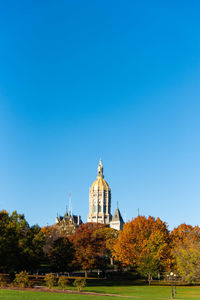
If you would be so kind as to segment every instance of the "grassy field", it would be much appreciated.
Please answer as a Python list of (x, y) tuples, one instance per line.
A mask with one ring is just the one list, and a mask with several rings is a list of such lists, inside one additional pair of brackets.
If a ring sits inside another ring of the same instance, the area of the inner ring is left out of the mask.
[[(171, 288), (166, 286), (132, 286), (96, 286), (86, 287), (83, 291), (97, 292), (122, 295), (127, 296), (131, 296), (132, 299), (150, 300), (159, 299), (157, 300), (167, 299), (171, 299)], [(131, 299), (126, 297), (119, 298), (107, 296), (97, 296), (65, 294), (61, 294), (42, 292), (15, 291), (13, 290), (5, 290), (1, 289), (0, 292), (0, 300), (63, 300), (86, 299), (111, 299)], [(179, 299), (190, 300), (200, 299), (200, 287), (178, 287), (176, 296), (175, 294), (175, 299)]]
[(109, 297), (97, 296), (93, 296), (73, 294), (61, 294), (42, 292), (34, 292), (24, 291), (4, 290), (0, 290), (0, 300), (68, 300), (91, 299), (91, 300), (95, 299), (99, 300), (97, 299), (114, 299), (116, 300), (116, 297)]

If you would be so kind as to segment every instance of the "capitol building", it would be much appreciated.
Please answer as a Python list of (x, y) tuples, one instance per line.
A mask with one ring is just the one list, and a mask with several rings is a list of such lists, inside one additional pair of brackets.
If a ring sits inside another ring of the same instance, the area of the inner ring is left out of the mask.
[[(87, 218), (87, 222), (89, 222), (105, 224), (116, 230), (122, 230), (123, 228), (124, 222), (119, 209), (117, 206), (115, 213), (112, 217), (111, 210), (111, 189), (106, 181), (105, 181), (103, 173), (103, 167), (101, 159), (99, 162), (97, 173), (97, 179), (93, 183), (90, 188), (89, 195), (89, 213)], [(73, 215), (71, 205), (69, 205), (69, 209), (66, 208), (66, 212), (64, 216), (57, 216), (55, 224), (60, 231), (64, 231), (70, 233), (75, 233), (76, 228), (82, 224), (81, 216)], [(71, 195), (70, 197), (70, 203), (71, 201)]]
[(118, 230), (122, 230), (124, 222), (119, 209), (118, 206), (115, 212), (113, 217), (112, 218), (111, 209), (111, 190), (107, 182), (105, 181), (103, 173), (103, 167), (101, 159), (99, 162), (97, 173), (97, 178), (93, 183), (90, 188), (89, 197), (89, 212), (87, 220), (88, 222), (92, 222), (106, 224), (110, 226), (110, 227)]

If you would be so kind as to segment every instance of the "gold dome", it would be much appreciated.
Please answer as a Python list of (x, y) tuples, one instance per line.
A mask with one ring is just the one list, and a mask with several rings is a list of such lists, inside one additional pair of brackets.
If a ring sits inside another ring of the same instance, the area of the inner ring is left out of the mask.
[(107, 182), (102, 178), (97, 178), (93, 183), (90, 189), (90, 191), (99, 190), (104, 190), (109, 191), (110, 189), (110, 188)]

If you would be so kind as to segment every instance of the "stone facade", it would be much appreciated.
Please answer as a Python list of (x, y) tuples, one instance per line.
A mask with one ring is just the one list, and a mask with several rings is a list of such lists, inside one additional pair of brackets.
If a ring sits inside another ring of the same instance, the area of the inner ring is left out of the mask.
[(56, 217), (56, 225), (55, 223), (57, 230), (58, 228), (61, 232), (65, 232), (68, 235), (74, 234), (77, 227), (79, 227), (82, 223), (81, 216), (72, 215), (71, 213), (66, 211), (65, 215), (62, 217), (63, 216)]
[(90, 189), (89, 196), (89, 212), (87, 220), (89, 222), (94, 222), (98, 223), (109, 224), (112, 218), (111, 211), (111, 192), (110, 188), (108, 184), (104, 179), (103, 170), (103, 166), (101, 160), (100, 161), (98, 167), (98, 171), (97, 178), (92, 185)]
[(110, 227), (117, 230), (123, 230), (123, 227), (124, 223), (123, 219), (119, 210), (119, 208), (117, 208), (111, 222), (110, 223)]
[(104, 179), (103, 170), (103, 166), (101, 160), (100, 161), (98, 167), (97, 178), (93, 183), (90, 189), (89, 196), (89, 212), (87, 220), (88, 222), (92, 222), (106, 224), (110, 226), (110, 227), (118, 230), (122, 230), (124, 222), (123, 221), (122, 217), (118, 208), (117, 209), (113, 218), (112, 219), (111, 210), (111, 190), (108, 184)]

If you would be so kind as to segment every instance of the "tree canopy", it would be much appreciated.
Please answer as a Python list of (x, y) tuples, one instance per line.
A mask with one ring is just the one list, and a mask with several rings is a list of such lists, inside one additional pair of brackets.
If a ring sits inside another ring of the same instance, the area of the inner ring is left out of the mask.
[(23, 214), (18, 214), (15, 210), (10, 216), (7, 211), (3, 210), (0, 213), (0, 267), (1, 271), (18, 271), (26, 269), (27, 270), (35, 268), (40, 265), (41, 260), (43, 256), (43, 248), (44, 238), (39, 226), (36, 225), (32, 227), (30, 227)]
[(169, 246), (169, 234), (166, 223), (162, 221), (158, 218), (156, 219), (150, 216), (147, 218), (143, 216), (138, 216), (138, 217), (129, 222), (124, 225), (123, 231), (120, 232), (118, 239), (114, 247), (114, 254), (115, 258), (121, 262), (125, 266), (131, 266), (137, 268), (140, 273), (143, 274), (147, 272), (147, 264), (148, 266), (148, 273), (155, 273), (155, 265), (157, 272), (167, 266), (170, 253)]

